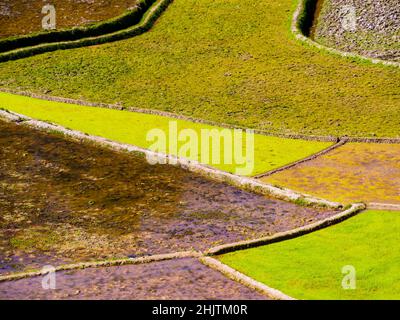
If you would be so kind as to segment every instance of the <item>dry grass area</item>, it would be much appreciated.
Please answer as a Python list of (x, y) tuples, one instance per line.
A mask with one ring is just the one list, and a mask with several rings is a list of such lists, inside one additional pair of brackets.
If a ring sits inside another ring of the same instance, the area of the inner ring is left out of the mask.
[(357, 201), (389, 203), (400, 204), (400, 144), (376, 144), (350, 143), (312, 161), (304, 163), (288, 170), (263, 178), (263, 181), (283, 186), (306, 193), (332, 200), (348, 203)]

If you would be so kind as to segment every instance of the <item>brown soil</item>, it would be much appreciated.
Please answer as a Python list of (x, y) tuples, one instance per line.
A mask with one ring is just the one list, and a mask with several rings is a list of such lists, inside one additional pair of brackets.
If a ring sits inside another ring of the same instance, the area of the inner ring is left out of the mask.
[(134, 6), (138, 0), (54, 0), (50, 1), (30, 0), (2, 0), (0, 3), (0, 37), (28, 34), (42, 30), (42, 20), (44, 16), (41, 12), (42, 8), (45, 4), (50, 4), (55, 5), (57, 29), (61, 29), (105, 20), (122, 14), (125, 10)]
[(332, 215), (335, 211), (302, 207), (238, 189), (222, 183), (211, 181), (176, 167), (165, 165), (149, 165), (143, 157), (133, 154), (116, 153), (107, 149), (68, 140), (58, 134), (47, 134), (19, 125), (0, 122), (0, 259), (0, 274), (45, 265), (111, 258), (132, 257), (190, 250), (204, 250), (214, 245), (254, 238), (295, 228)]
[(231, 299), (236, 300), (256, 300), (267, 299), (264, 296), (240, 284), (228, 279), (218, 272), (206, 267), (194, 259), (185, 259), (181, 260), (174, 260), (141, 265), (135, 265), (119, 267), (97, 268), (56, 273), (56, 290), (43, 290), (42, 285), (42, 277), (29, 278), (11, 282), (0, 283), (0, 299), (27, 299), (31, 300), (38, 299), (71, 299), (75, 300), (92, 299), (117, 299), (150, 300), (156, 299), (165, 300), (178, 300), (182, 299), (191, 300)]
[(313, 160), (261, 179), (263, 181), (287, 187), (298, 191), (327, 199), (344, 203), (364, 202), (369, 203), (373, 202), (384, 203), (400, 204), (400, 144), (349, 143)]

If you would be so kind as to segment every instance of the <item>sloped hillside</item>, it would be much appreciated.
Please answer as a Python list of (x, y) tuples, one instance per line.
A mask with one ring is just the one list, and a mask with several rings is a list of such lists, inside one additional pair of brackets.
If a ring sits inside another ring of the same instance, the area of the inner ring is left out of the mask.
[[(126, 108), (130, 107), (165, 111), (201, 119), (264, 130), (279, 133), (348, 136), (399, 137), (400, 109), (399, 97), (400, 69), (363, 63), (329, 54), (305, 45), (294, 37), (290, 31), (292, 16), (299, 2), (291, 0), (175, 0), (157, 21), (149, 32), (127, 40), (78, 49), (58, 51), (0, 64), (0, 87), (4, 88), (102, 103), (118, 104)], [(10, 106), (10, 101), (3, 100), (4, 104)]]

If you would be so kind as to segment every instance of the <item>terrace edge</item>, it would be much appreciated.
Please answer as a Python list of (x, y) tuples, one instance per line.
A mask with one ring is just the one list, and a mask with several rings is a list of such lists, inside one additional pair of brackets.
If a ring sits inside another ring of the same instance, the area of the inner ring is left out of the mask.
[(293, 16), (291, 27), (291, 31), (294, 35), (296, 39), (300, 41), (318, 49), (323, 50), (332, 54), (341, 56), (341, 57), (359, 60), (377, 65), (381, 65), (389, 67), (395, 67), (400, 68), (400, 62), (388, 61), (385, 60), (367, 57), (359, 54), (348, 52), (343, 51), (320, 44), (307, 36), (304, 28), (307, 28), (307, 25), (312, 18), (312, 21), (314, 17), (310, 17), (311, 12), (309, 12), (310, 4), (312, 5), (317, 0), (299, 0), (297, 8)]

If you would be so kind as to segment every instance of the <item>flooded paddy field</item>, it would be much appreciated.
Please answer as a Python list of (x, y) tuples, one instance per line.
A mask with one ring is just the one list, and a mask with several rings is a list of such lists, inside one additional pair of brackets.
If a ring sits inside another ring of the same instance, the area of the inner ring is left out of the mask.
[(81, 270), (56, 272), (56, 290), (42, 290), (42, 277), (29, 278), (10, 282), (0, 283), (0, 299), (27, 299), (31, 300), (38, 299), (74, 300), (93, 299), (133, 299), (148, 300), (159, 299), (166, 300), (193, 299), (197, 300), (204, 299), (231, 299), (238, 300), (245, 299), (257, 300), (266, 299), (266, 297), (242, 285), (227, 278), (220, 273), (203, 265), (195, 259), (181, 259), (172, 261), (154, 262), (149, 264), (87, 269)]
[(190, 250), (204, 250), (215, 245), (259, 237), (295, 228), (335, 214), (334, 210), (319, 209), (299, 206), (235, 188), (226, 184), (209, 180), (179, 168), (166, 165), (151, 165), (140, 155), (116, 152), (90, 144), (69, 140), (60, 134), (39, 132), (24, 126), (0, 121), (0, 274), (2, 274), (50, 265), (115, 258), (134, 257)]
[(27, 34), (35, 32), (42, 31), (42, 20), (45, 14), (42, 14), (42, 7), (47, 4), (53, 5), (56, 10), (56, 23), (57, 29), (61, 29), (88, 24), (101, 21), (118, 16), (126, 10), (135, 6), (138, 0), (53, 0), (49, 2), (45, 2), (40, 0), (2, 0), (0, 3), (0, 37), (6, 37)]

